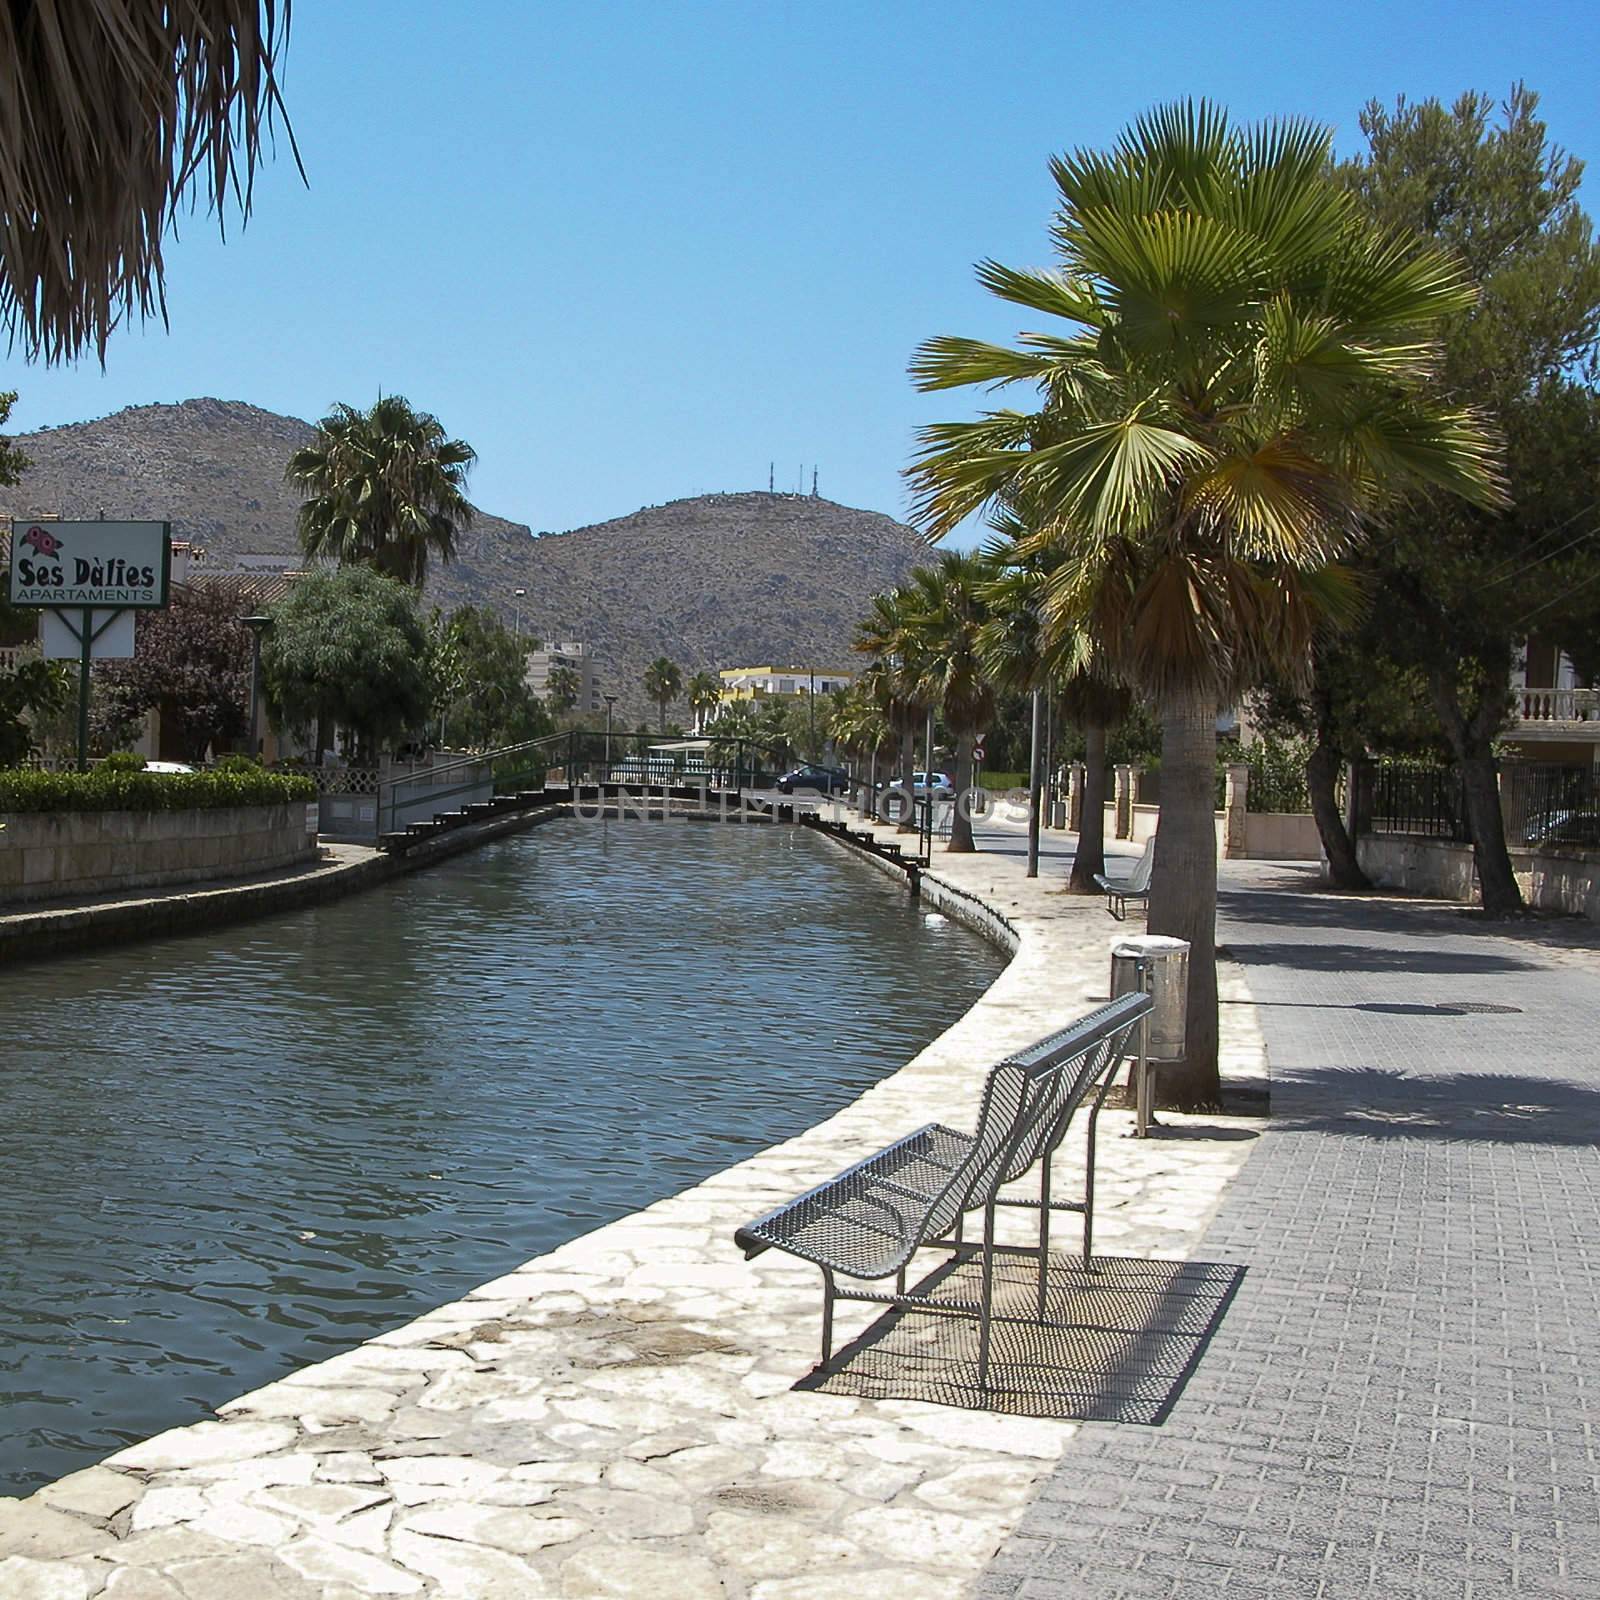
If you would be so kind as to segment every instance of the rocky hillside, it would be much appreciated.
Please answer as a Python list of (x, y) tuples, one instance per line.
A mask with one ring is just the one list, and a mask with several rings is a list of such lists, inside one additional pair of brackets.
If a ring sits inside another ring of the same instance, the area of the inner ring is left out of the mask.
[[(510, 619), (515, 588), (524, 588), (524, 628), (545, 637), (588, 641), (602, 654), (605, 682), (634, 717), (647, 708), (639, 681), (647, 662), (664, 653), (691, 671), (758, 663), (849, 667), (852, 627), (874, 593), (899, 581), (928, 551), (916, 534), (887, 516), (797, 495), (740, 492), (673, 502), (594, 526), (536, 538), (527, 527), (480, 512), (455, 561), (430, 579), (429, 597), (448, 608), (464, 602), (492, 605)], [(170, 519), (175, 535), (205, 548), (214, 567), (236, 554), (292, 552), (298, 496), (282, 482), (283, 462), (312, 435), (307, 423), (237, 402), (203, 399), (128, 409), (104, 419), (21, 435), (16, 441), (34, 463), (19, 487), (0, 489), (0, 514)]]

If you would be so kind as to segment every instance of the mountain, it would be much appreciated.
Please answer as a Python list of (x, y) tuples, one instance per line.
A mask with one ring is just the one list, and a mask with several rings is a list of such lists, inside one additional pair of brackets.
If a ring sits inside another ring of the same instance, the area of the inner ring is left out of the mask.
[[(585, 640), (598, 650), (605, 687), (634, 719), (649, 709), (639, 680), (648, 662), (663, 654), (687, 671), (763, 663), (850, 669), (850, 637), (873, 594), (897, 583), (929, 552), (923, 539), (893, 518), (812, 497), (751, 492), (708, 495), (640, 509), (628, 516), (558, 534), (533, 535), (527, 526), (479, 512), (454, 561), (429, 577), (428, 599), (448, 609), (466, 602), (493, 607), (510, 620), (521, 587), (523, 629), (548, 639)], [(238, 402), (199, 398), (178, 404), (134, 407), (99, 420), (21, 434), (14, 441), (33, 462), (19, 487), (0, 487), (0, 515), (170, 519), (175, 537), (203, 547), (215, 568), (244, 553), (293, 553), (299, 496), (282, 481), (287, 456), (313, 436), (308, 423)]]

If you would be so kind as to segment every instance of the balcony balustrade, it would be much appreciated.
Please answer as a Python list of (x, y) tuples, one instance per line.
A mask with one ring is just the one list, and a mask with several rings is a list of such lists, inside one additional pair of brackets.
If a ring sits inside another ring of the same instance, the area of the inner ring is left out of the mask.
[(1600, 688), (1536, 688), (1524, 687), (1517, 690), (1517, 724), (1543, 728), (1552, 725), (1593, 725), (1595, 731), (1600, 734)]

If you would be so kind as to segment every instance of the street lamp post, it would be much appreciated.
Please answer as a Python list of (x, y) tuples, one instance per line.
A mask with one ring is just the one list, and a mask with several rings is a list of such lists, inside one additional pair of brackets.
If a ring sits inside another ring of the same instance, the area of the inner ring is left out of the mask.
[(1032, 691), (1029, 776), (1029, 798), (1026, 877), (1036, 878), (1038, 874), (1041, 815), (1044, 800), (1043, 789), (1044, 758), (1043, 741), (1043, 694), (1036, 686)]
[(602, 695), (606, 703), (605, 764), (605, 781), (609, 781), (611, 770), (611, 741), (613, 709), (618, 697), (613, 694)]
[(514, 637), (520, 638), (520, 617), (521, 603), (526, 594), (526, 589), (519, 587), (514, 590), (515, 608), (514, 619)]
[(249, 714), (250, 754), (257, 756), (261, 755), (262, 741), (259, 735), (259, 710), (261, 698), (261, 642), (263, 633), (273, 625), (273, 619), (266, 615), (257, 614), (241, 618), (243, 625), (250, 629), (252, 638), (252, 669)]

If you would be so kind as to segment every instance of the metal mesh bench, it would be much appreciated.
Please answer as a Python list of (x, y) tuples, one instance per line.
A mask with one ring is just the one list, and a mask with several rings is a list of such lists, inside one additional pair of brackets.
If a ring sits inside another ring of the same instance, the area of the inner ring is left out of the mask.
[[(969, 1134), (931, 1123), (737, 1231), (735, 1238), (748, 1259), (773, 1246), (819, 1266), (823, 1275), (822, 1364), (831, 1360), (834, 1301), (865, 1301), (918, 1312), (976, 1316), (980, 1322), (979, 1385), (987, 1389), (995, 1255), (1003, 1253), (1038, 1257), (1037, 1315), (1044, 1318), (1051, 1213), (1064, 1210), (1083, 1214), (1083, 1263), (1091, 1262), (1096, 1119), (1132, 1032), (1151, 1007), (1150, 996), (1134, 993), (1122, 997), (993, 1067), (986, 1081), (975, 1131)], [(947, 1249), (957, 1258), (979, 1254), (982, 1265), (981, 1299), (975, 1303), (938, 1299), (906, 1288), (906, 1266), (921, 1248)], [(1090, 1094), (1083, 1199), (1057, 1202), (1051, 1196), (1051, 1161), (1074, 1113)], [(1038, 1212), (1038, 1245), (1002, 1245), (995, 1242), (995, 1212), (999, 1206), (1025, 1207)], [(999, 1191), (1037, 1166), (1041, 1169), (1039, 1199), (1002, 1197)], [(894, 1293), (837, 1285), (836, 1275), (867, 1282), (895, 1277)], [(966, 1214), (983, 1210), (982, 1242), (963, 1238)]]
[(1125, 920), (1129, 903), (1147, 904), (1156, 846), (1156, 836), (1152, 835), (1147, 842), (1143, 853), (1126, 879), (1114, 880), (1103, 874), (1096, 874), (1095, 882), (1107, 896), (1107, 911), (1117, 920)]

